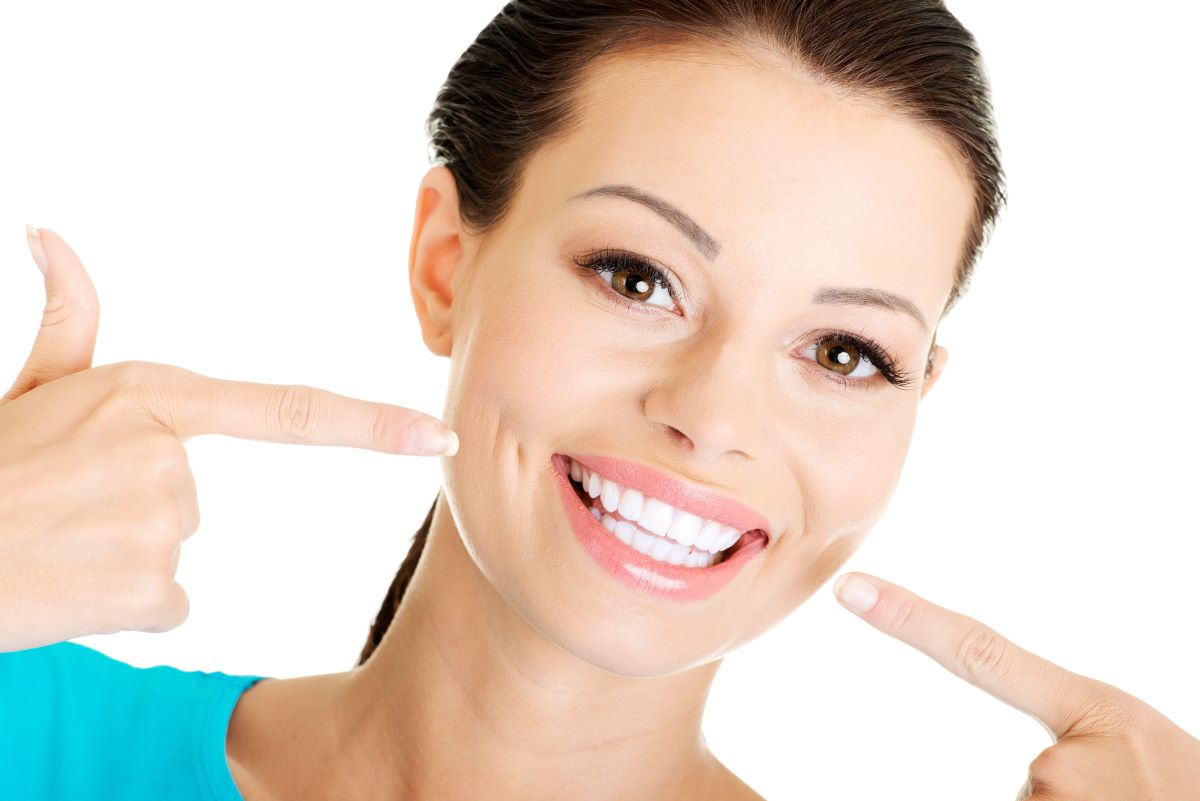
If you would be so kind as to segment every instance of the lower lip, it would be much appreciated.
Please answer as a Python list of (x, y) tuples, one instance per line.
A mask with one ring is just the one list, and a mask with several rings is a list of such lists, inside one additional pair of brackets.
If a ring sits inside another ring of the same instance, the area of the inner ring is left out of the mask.
[(607, 572), (635, 589), (655, 596), (684, 601), (708, 598), (725, 586), (766, 547), (766, 538), (760, 531), (746, 536), (732, 547), (723, 561), (706, 568), (690, 568), (658, 561), (626, 544), (608, 531), (581, 501), (569, 480), (569, 465), (565, 456), (556, 453), (551, 459), (552, 472), (572, 530), (584, 549)]

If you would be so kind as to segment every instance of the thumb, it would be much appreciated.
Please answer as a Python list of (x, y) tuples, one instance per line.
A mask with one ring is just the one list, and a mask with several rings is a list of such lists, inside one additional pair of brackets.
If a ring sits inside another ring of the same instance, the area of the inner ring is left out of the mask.
[(99, 321), (99, 301), (93, 284), (75, 252), (53, 231), (26, 226), (28, 243), (35, 262), (45, 275), (46, 303), (39, 331), (25, 364), (10, 390), (3, 396), (3, 400), (13, 400), (40, 385), (91, 367)]

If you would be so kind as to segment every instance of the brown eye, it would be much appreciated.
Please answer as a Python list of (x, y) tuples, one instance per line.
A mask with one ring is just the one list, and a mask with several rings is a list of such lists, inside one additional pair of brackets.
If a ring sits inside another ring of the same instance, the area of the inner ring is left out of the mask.
[(611, 283), (614, 289), (627, 298), (639, 302), (645, 302), (652, 296), (655, 286), (653, 280), (648, 280), (646, 275), (634, 267), (633, 269), (618, 269), (613, 272)]
[(854, 344), (844, 340), (830, 339), (816, 344), (814, 358), (822, 366), (841, 375), (851, 375), (865, 358)]
[[(890, 383), (905, 390), (913, 386), (911, 375), (897, 364), (879, 344), (864, 336), (839, 332), (823, 334), (812, 340), (802, 351), (806, 361), (815, 362), (825, 373), (822, 378), (839, 382), (844, 385), (875, 386), (867, 381), (880, 374)], [(827, 374), (834, 373), (836, 378)]]
[[(576, 264), (597, 274), (603, 283), (609, 285), (607, 295), (617, 303), (631, 307), (657, 306), (669, 310), (678, 305), (677, 296), (672, 283), (663, 269), (631, 253), (606, 249), (583, 259), (574, 259)], [(656, 291), (661, 294), (664, 303), (653, 302)]]

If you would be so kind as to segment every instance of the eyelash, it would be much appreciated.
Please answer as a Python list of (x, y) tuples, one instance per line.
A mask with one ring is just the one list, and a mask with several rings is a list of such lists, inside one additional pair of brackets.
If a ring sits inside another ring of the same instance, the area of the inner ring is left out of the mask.
[[(862, 332), (855, 334), (845, 331), (836, 331), (821, 335), (814, 343), (817, 348), (829, 342), (848, 342), (875, 367), (887, 382), (901, 389), (912, 389), (915, 385), (915, 380), (911, 372), (901, 368), (899, 364), (886, 350), (882, 345)], [(849, 379), (832, 371), (822, 368), (822, 373), (827, 373), (830, 379), (846, 386), (859, 386), (870, 379)]]
[[(587, 254), (581, 258), (572, 259), (579, 267), (590, 270), (598, 274), (604, 272), (630, 271), (648, 276), (655, 285), (666, 290), (677, 305), (680, 301), (679, 296), (667, 275), (661, 268), (628, 251), (606, 248)], [(610, 288), (604, 295), (628, 308), (642, 310), (644, 306), (620, 295)]]
[[(605, 248), (571, 259), (578, 266), (597, 274), (625, 270), (648, 276), (654, 284), (666, 290), (678, 305), (679, 297), (666, 273), (659, 267), (628, 251)], [(814, 343), (817, 348), (831, 341), (848, 342), (875, 367), (887, 382), (901, 389), (909, 389), (916, 385), (912, 373), (903, 369), (881, 344), (861, 332), (855, 334), (845, 331), (824, 332)], [(645, 306), (627, 298), (608, 287), (601, 294), (610, 301), (628, 310), (645, 313)], [(848, 388), (861, 388), (870, 383), (870, 379), (850, 379), (821, 367), (821, 371), (830, 380)]]

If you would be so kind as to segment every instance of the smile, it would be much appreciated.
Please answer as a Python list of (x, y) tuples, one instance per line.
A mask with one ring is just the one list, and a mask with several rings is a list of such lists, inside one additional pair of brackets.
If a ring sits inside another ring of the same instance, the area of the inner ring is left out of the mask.
[(769, 524), (762, 515), (730, 498), (685, 484), (636, 463), (610, 457), (586, 456), (572, 458), (558, 453), (550, 461), (572, 529), (588, 553), (611, 574), (633, 587), (657, 595), (686, 601), (710, 596), (730, 581), (752, 558), (767, 547)]
[(745, 533), (733, 526), (697, 516), (635, 489), (626, 487), (570, 458), (570, 475), (580, 499), (588, 505), (594, 517), (625, 543), (657, 560), (692, 567), (706, 567), (723, 557), (724, 553)]

